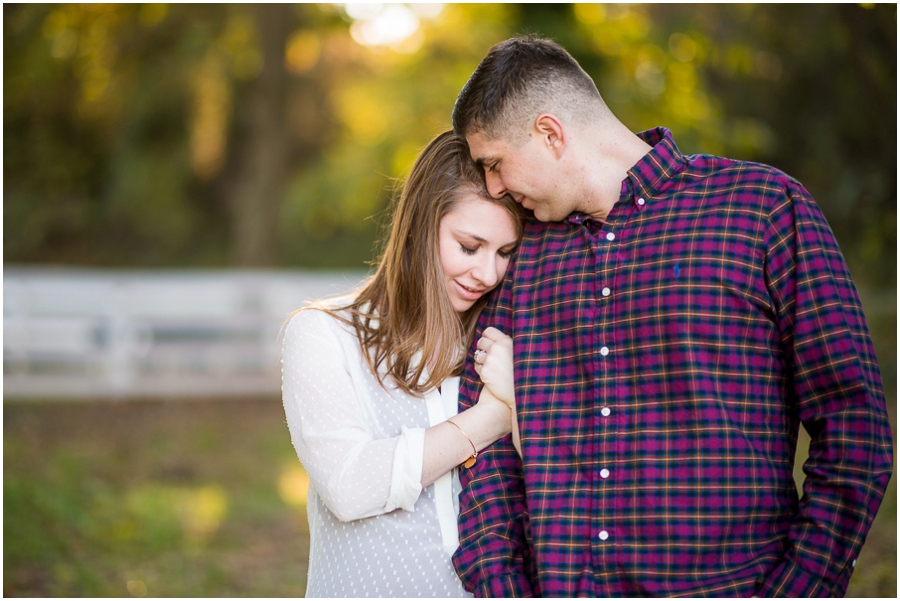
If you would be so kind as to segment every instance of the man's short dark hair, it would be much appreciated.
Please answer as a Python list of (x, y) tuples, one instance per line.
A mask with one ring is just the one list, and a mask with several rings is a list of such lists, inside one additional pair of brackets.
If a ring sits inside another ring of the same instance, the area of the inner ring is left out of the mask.
[(456, 101), (452, 115), (453, 130), (461, 137), (478, 131), (490, 139), (505, 136), (520, 137), (514, 127), (526, 124), (541, 112), (547, 111), (577, 119), (584, 119), (596, 114), (597, 108), (605, 106), (593, 81), (568, 52), (554, 41), (530, 36), (511, 38), (491, 48), (462, 89)]

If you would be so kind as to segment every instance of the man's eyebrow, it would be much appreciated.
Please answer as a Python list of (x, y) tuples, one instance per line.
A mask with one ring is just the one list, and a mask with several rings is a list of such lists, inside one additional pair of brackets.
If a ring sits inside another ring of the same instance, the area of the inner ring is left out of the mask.
[(484, 167), (486, 163), (491, 163), (496, 162), (497, 159), (493, 156), (481, 156), (473, 160), (478, 167)]

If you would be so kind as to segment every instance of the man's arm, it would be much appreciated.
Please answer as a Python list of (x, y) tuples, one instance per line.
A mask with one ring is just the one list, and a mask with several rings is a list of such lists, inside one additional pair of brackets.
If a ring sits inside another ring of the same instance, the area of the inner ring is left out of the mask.
[(478, 597), (537, 597), (536, 584), (532, 582), (534, 572), (525, 534), (527, 519), (520, 459), (508, 436), (495, 444), (479, 456), (476, 466), (462, 474), (463, 490), (460, 500), (459, 533), (460, 547), (453, 556), (453, 562), (466, 588)]
[(796, 402), (800, 418), (811, 437), (809, 456), (803, 467), (806, 477), (798, 513), (790, 529), (790, 543), (784, 558), (758, 590), (757, 596), (840, 596), (844, 594), (863, 543), (880, 504), (892, 471), (892, 442), (879, 371), (860, 302), (844, 260), (823, 215), (802, 186), (791, 181), (786, 195), (768, 218), (766, 274), (787, 363), (789, 402)]
[[(521, 461), (511, 441), (511, 436), (507, 436), (482, 452), (473, 468), (460, 470), (460, 477), (463, 488), (460, 498), (459, 533), (460, 547), (454, 555), (453, 562), (466, 589), (480, 597), (516, 597), (535, 596), (533, 563), (526, 540), (527, 517)], [(510, 303), (513, 277), (508, 277), (500, 289), (496, 291), (488, 307), (481, 316), (473, 342), (468, 354), (460, 383), (460, 411), (472, 405), (477, 399), (481, 384), (474, 368), (473, 356), (476, 342), (487, 327), (492, 326), (513, 337)]]

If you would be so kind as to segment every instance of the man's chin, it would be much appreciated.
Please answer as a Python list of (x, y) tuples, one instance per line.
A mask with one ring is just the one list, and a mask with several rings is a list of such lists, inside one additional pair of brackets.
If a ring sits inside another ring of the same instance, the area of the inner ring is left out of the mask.
[(545, 222), (554, 222), (561, 221), (561, 219), (556, 218), (552, 215), (548, 214), (543, 208), (539, 207), (532, 210), (534, 216), (538, 221)]

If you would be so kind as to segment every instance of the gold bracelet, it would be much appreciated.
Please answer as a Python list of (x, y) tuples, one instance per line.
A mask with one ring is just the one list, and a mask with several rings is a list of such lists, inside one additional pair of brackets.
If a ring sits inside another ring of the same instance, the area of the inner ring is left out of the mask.
[(467, 459), (463, 464), (465, 468), (471, 468), (476, 462), (478, 452), (474, 444), (471, 439), (459, 425), (452, 421), (451, 419), (446, 420), (453, 425), (463, 433), (472, 446), (473, 452), (472, 456)]

